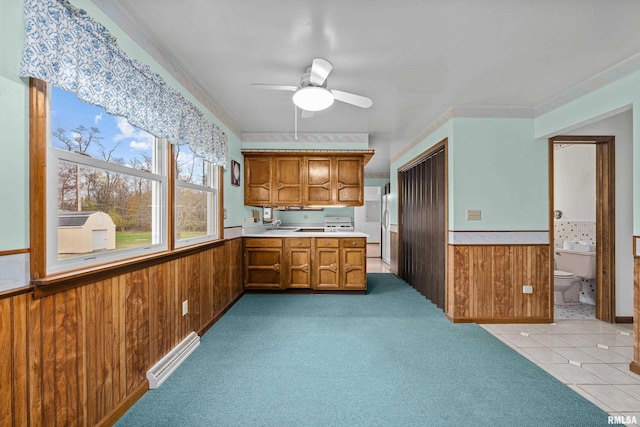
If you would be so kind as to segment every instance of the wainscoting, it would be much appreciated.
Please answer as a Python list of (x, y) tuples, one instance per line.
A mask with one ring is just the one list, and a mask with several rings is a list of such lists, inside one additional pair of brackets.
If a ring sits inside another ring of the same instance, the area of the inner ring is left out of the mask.
[[(0, 348), (4, 349), (0, 361), (0, 425), (85, 425), (110, 424), (148, 389), (145, 372), (189, 333), (194, 330), (202, 334), (242, 293), (242, 262), (241, 239), (232, 239), (221, 245), (156, 265), (36, 299), (29, 293), (0, 299)], [(182, 301), (189, 299), (189, 314), (182, 316)]]
[[(549, 274), (549, 244), (535, 245), (453, 245), (449, 244), (447, 264), (448, 271), (447, 300), (446, 313), (448, 318), (455, 322), (501, 323), (520, 323), (552, 322)], [(533, 285), (533, 294), (523, 294), (523, 285)]]

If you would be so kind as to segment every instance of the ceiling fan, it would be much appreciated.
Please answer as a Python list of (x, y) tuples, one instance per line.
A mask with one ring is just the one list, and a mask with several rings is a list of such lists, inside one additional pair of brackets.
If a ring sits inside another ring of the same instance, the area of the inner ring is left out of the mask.
[(306, 118), (313, 116), (313, 112), (323, 110), (331, 106), (336, 100), (363, 108), (367, 108), (371, 107), (373, 103), (370, 98), (343, 91), (332, 89), (327, 89), (327, 78), (333, 67), (329, 61), (321, 58), (316, 58), (303, 76), (301, 77), (300, 86), (292, 86), (254, 83), (250, 85), (259, 89), (289, 91), (294, 92), (292, 99), (295, 105), (303, 111), (301, 117)]

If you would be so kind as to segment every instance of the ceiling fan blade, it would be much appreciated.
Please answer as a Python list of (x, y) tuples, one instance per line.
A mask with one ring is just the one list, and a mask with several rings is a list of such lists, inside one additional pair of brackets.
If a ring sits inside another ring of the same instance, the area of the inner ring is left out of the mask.
[(320, 58), (313, 59), (313, 61), (310, 73), (310, 83), (315, 86), (322, 86), (327, 78), (327, 77), (332, 69), (332, 64), (328, 61), (324, 59)]
[(295, 92), (299, 89), (297, 86), (279, 85), (267, 84), (253, 83), (249, 85), (251, 86), (258, 89), (267, 90), (276, 90), (291, 91)]
[(301, 118), (310, 118), (314, 116), (314, 112), (305, 110), (301, 110)]
[(367, 108), (371, 107), (373, 103), (370, 98), (350, 93), (337, 90), (330, 90), (336, 100), (354, 105), (363, 108)]

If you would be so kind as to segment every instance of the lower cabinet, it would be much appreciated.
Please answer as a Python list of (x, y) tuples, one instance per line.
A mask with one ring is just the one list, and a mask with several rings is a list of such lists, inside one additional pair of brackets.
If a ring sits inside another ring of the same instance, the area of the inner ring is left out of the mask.
[(322, 290), (366, 290), (366, 238), (333, 238), (244, 238), (244, 288), (251, 290), (311, 289)]
[(284, 287), (289, 288), (308, 289), (312, 288), (311, 271), (311, 238), (285, 238), (285, 256), (286, 260), (285, 271), (285, 279)]
[(283, 265), (282, 246), (283, 238), (244, 238), (244, 289), (282, 289)]
[(366, 238), (355, 238), (353, 239), (341, 239), (341, 250), (340, 255), (341, 259), (340, 266), (340, 270), (341, 278), (340, 283), (342, 288), (346, 290), (362, 290), (366, 289)]
[(316, 238), (316, 245), (315, 282), (317, 290), (366, 290), (366, 240), (362, 238)]

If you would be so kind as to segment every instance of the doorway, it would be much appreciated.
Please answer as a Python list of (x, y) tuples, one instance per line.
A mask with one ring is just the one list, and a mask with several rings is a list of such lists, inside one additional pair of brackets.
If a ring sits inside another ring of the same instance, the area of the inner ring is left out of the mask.
[(399, 274), (404, 280), (441, 309), (445, 308), (447, 232), (447, 138), (434, 147), (398, 169), (398, 205), (400, 240), (400, 253)]
[[(554, 259), (555, 252), (554, 231), (554, 147), (558, 144), (594, 144), (595, 148), (596, 206), (595, 205), (596, 267), (595, 318), (611, 323), (615, 323), (615, 153), (614, 148), (615, 136), (573, 136), (556, 136), (549, 139), (549, 192), (550, 196), (549, 211), (550, 260)], [(550, 277), (552, 281), (554, 266), (550, 261)], [(550, 304), (553, 314), (553, 292), (550, 292)], [(549, 283), (553, 290), (553, 282)]]

